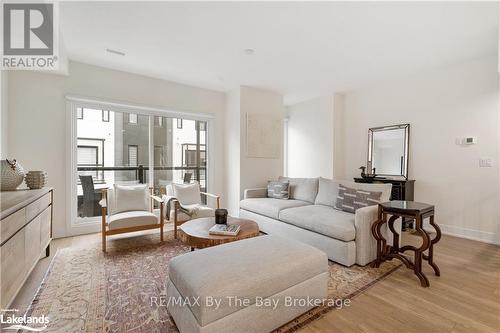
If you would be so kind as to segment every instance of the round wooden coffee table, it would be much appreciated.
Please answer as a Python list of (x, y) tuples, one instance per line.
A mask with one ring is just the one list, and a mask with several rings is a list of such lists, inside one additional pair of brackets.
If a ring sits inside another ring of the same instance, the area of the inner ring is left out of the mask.
[(190, 246), (193, 251), (195, 247), (199, 249), (226, 243), (243, 239), (255, 237), (259, 235), (259, 228), (257, 223), (250, 220), (230, 217), (226, 218), (229, 225), (240, 225), (240, 230), (237, 236), (230, 236), (210, 235), (209, 230), (215, 223), (215, 217), (210, 217), (208, 218), (199, 218), (188, 221), (179, 226), (178, 234), (180, 239), (185, 243)]

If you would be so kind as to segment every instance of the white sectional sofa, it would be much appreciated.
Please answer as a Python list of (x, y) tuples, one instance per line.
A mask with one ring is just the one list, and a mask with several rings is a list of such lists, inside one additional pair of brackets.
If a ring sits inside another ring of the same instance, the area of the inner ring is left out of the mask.
[[(376, 259), (376, 241), (372, 235), (371, 230), (372, 223), (377, 220), (378, 210), (377, 205), (360, 208), (354, 214), (335, 209), (339, 184), (351, 188), (374, 192), (382, 192), (380, 202), (389, 201), (392, 184), (366, 184), (320, 178), (291, 178), (281, 177), (280, 180), (288, 180), (290, 184), (290, 196), (288, 200), (281, 199), (267, 198), (267, 189), (263, 188), (245, 190), (243, 199), (240, 203), (240, 217), (254, 220), (258, 223), (261, 231), (267, 234), (276, 235), (297, 240), (315, 247), (326, 253), (329, 259), (349, 267), (354, 264), (365, 265)], [(401, 230), (400, 223), (395, 223), (396, 230)]]

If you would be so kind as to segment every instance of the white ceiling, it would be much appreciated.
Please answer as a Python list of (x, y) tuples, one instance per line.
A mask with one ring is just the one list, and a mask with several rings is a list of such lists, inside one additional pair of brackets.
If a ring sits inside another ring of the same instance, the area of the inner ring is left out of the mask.
[[(314, 3), (296, 2), (213, 3), (175, 2), (75, 2), (61, 4), (61, 23), (62, 35), (69, 59), (217, 90), (228, 91), (242, 84), (282, 92), (288, 104), (312, 97), (339, 91), (345, 91), (414, 72), (498, 52), (498, 3), (458, 2), (433, 3), (429, 2), (318, 2)], [(107, 48), (125, 52), (126, 57), (105, 52)], [(244, 53), (245, 48), (255, 49), (255, 53), (249, 56)]]

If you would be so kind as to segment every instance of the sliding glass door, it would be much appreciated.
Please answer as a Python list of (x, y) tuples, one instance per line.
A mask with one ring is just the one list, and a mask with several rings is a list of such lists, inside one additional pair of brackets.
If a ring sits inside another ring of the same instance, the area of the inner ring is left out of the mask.
[(153, 152), (154, 156), (153, 161), (153, 176), (155, 193), (166, 193), (167, 186), (172, 183), (189, 183), (193, 181), (199, 181), (202, 191), (206, 191), (207, 183), (206, 184), (207, 158), (207, 151), (206, 147), (207, 137), (207, 123), (203, 121), (189, 120), (179, 118), (159, 117), (155, 116), (153, 130), (154, 135), (153, 140), (154, 147)]
[(109, 108), (76, 106), (76, 111), (73, 115), (76, 119), (76, 164), (74, 181), (76, 182), (76, 223), (95, 222), (101, 213), (99, 203), (101, 196), (101, 189), (111, 187), (115, 184), (148, 184), (154, 187), (155, 194), (160, 195), (166, 193), (167, 186), (172, 183), (190, 183), (198, 180), (203, 191), (207, 191), (207, 135), (208, 125), (206, 121), (186, 119), (179, 117), (168, 117), (137, 112), (121, 112)]

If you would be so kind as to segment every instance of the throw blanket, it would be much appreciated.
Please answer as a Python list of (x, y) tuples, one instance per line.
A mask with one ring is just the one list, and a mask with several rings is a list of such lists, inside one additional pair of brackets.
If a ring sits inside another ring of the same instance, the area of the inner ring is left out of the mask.
[(209, 210), (205, 209), (202, 209), (203, 206), (199, 204), (182, 205), (178, 199), (173, 196), (164, 195), (162, 198), (166, 208), (165, 211), (166, 219), (170, 221), (170, 214), (172, 207), (172, 202), (175, 200), (179, 201), (180, 211), (184, 213), (190, 217), (190, 219), (205, 217), (213, 216), (213, 212), (208, 213)]

